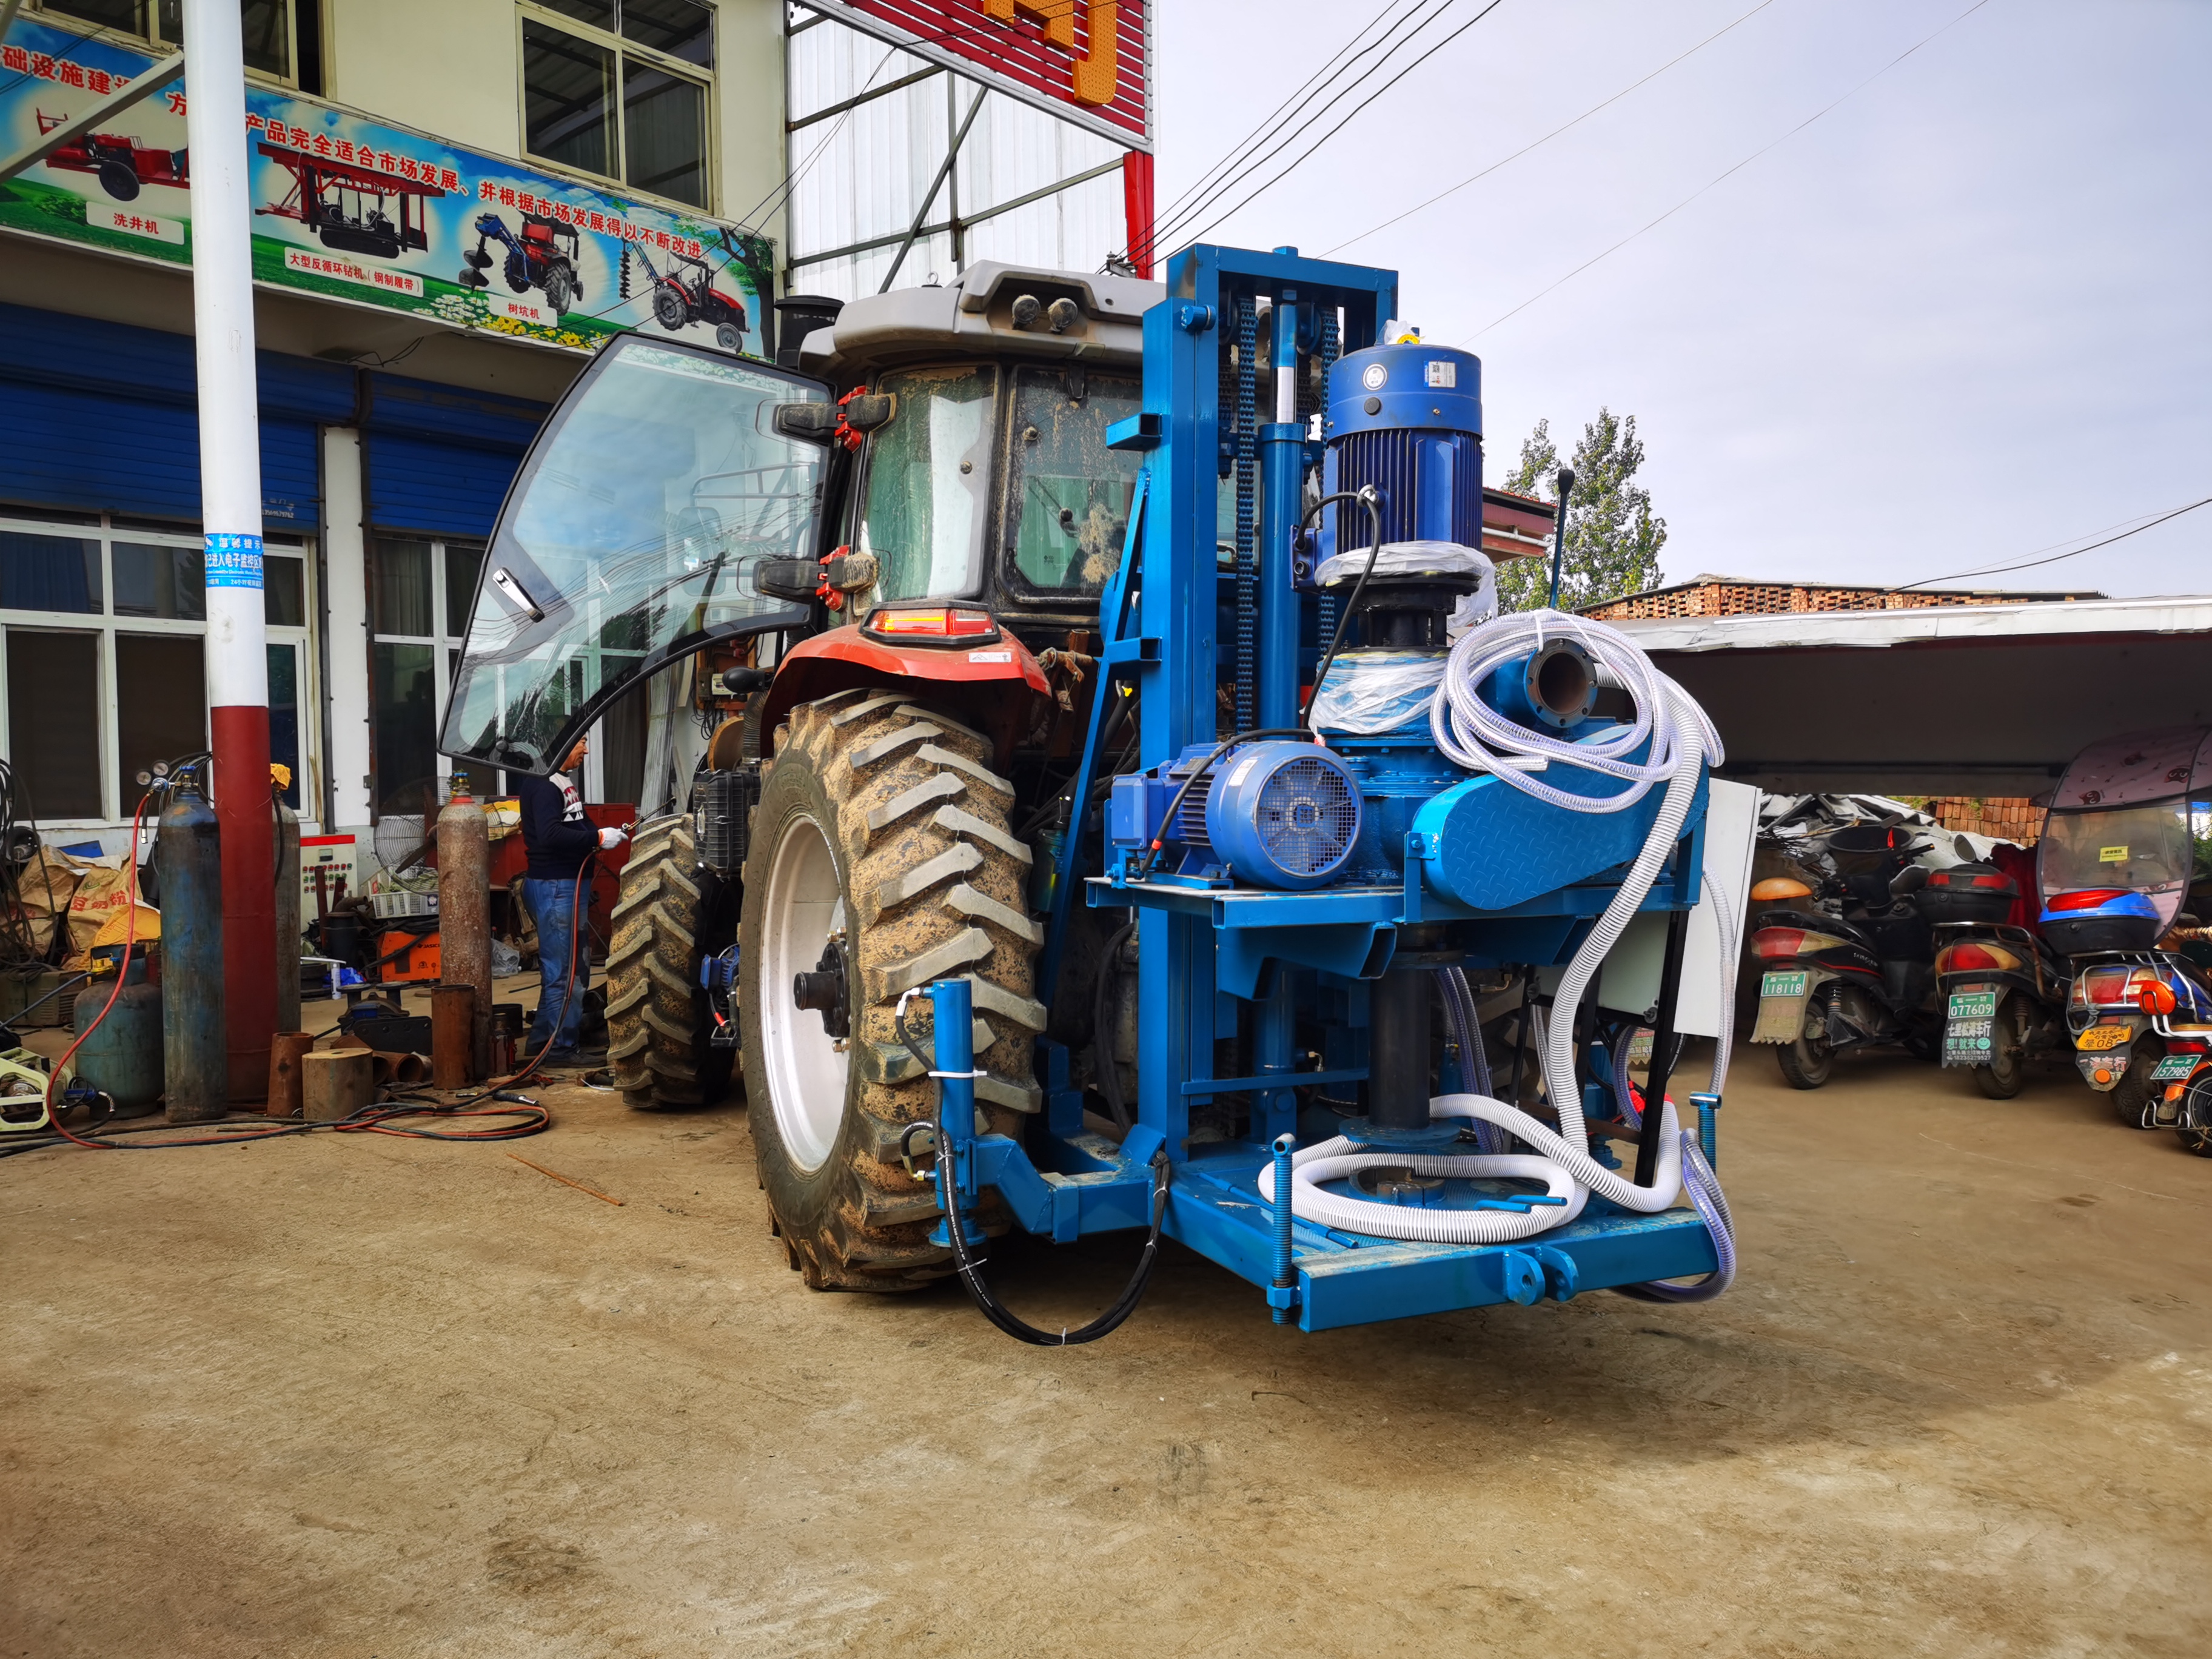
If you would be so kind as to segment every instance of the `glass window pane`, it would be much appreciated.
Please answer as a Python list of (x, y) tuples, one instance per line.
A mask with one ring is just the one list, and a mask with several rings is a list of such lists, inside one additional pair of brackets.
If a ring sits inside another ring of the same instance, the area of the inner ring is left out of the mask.
[(429, 543), (380, 538), (375, 543), (374, 631), (379, 635), (428, 637), (434, 632), (432, 604), (432, 548)]
[(434, 654), (432, 646), (378, 642), (373, 647), (372, 675), (375, 811), (379, 816), (424, 811), (426, 799), (435, 812), (436, 762), (433, 746), (435, 729)]
[(871, 439), (860, 546), (876, 555), (883, 566), (878, 588), (884, 599), (967, 597), (978, 591), (996, 372), (987, 368), (920, 370), (883, 376), (878, 387), (897, 397), (896, 417)]
[(611, 175), (617, 152), (613, 129), (616, 53), (576, 36), (531, 21), (522, 25), (526, 147), (532, 153), (580, 170)]
[(1139, 411), (1141, 389), (1138, 380), (1091, 373), (1078, 379), (1057, 368), (1023, 368), (1017, 375), (1009, 519), (1013, 522), (1013, 562), (1019, 576), (1031, 587), (1055, 592), (1096, 593), (1120, 563), (1139, 456), (1105, 448), (1107, 427)]
[(697, 632), (796, 615), (795, 608), (753, 589), (752, 568), (759, 559), (814, 556), (815, 491), (827, 458), (826, 447), (778, 434), (773, 419), (778, 403), (820, 401), (823, 388), (707, 350), (680, 350), (627, 334), (601, 354), (540, 438), (501, 519), (449, 712), (444, 750), (521, 769), (545, 761), (580, 699), (596, 696), (623, 664), (599, 659), (605, 643), (650, 653)]
[(289, 0), (242, 0), (241, 16), (245, 64), (247, 68), (280, 77), (289, 76), (291, 62), (291, 31)]
[(299, 647), (291, 642), (267, 644), (270, 756), (272, 763), (289, 768), (292, 782), (281, 793), (285, 802), (295, 810), (300, 809), (302, 779), (300, 745)]
[(0, 607), (97, 614), (103, 609), (100, 543), (94, 539), (0, 532)]
[(600, 756), (605, 801), (647, 808), (659, 804), (641, 802), (649, 718), (649, 684), (640, 681), (611, 706), (600, 718), (595, 749)]
[(614, 31), (616, 21), (616, 0), (538, 0), (544, 9), (610, 31)]
[(118, 542), (113, 544), (114, 612), (118, 615), (192, 620), (205, 619), (203, 549)]
[(124, 32), (143, 36), (147, 33), (145, 0), (44, 0), (43, 9)]
[(625, 38), (704, 67), (713, 66), (713, 9), (698, 0), (622, 0), (621, 32)]
[(264, 554), (264, 623), (271, 626), (306, 626), (304, 560)]
[(133, 806), (142, 792), (135, 781), (135, 775), (159, 760), (173, 760), (209, 747), (205, 706), (204, 643), (197, 636), (140, 635), (118, 632), (115, 638), (118, 750), (117, 758), (119, 802)]
[(447, 544), (445, 548), (444, 589), (446, 599), (445, 637), (464, 637), (483, 562), (483, 550), (480, 547)]
[(700, 207), (706, 207), (705, 92), (701, 85), (626, 58), (623, 67), (628, 182), (632, 185)]
[(15, 775), (16, 818), (94, 818), (103, 816), (100, 763), (100, 690), (97, 635), (7, 629), (9, 725), (8, 757)]

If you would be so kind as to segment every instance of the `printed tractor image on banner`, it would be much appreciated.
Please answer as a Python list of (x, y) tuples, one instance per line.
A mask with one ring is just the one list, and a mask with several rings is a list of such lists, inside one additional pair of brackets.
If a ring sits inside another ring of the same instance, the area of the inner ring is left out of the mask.
[[(248, 83), (246, 117), (256, 280), (264, 284), (586, 349), (619, 331), (640, 330), (736, 351), (760, 351), (762, 300), (775, 256), (768, 240), (707, 217), (542, 173), (294, 94)], [(173, 264), (191, 264), (187, 82), (180, 77), (0, 185), (0, 227)], [(0, 46), (0, 153), (29, 145), (150, 68), (148, 56), (18, 15)]]

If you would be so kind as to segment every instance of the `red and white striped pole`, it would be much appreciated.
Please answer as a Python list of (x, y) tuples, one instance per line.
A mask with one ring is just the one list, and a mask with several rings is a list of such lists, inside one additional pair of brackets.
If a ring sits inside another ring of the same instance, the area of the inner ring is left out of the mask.
[(276, 1014), (274, 871), (252, 276), (241, 19), (238, 0), (184, 0), (191, 209), (207, 627), (205, 653), (221, 851), (228, 1098), (265, 1099), (269, 1057)]

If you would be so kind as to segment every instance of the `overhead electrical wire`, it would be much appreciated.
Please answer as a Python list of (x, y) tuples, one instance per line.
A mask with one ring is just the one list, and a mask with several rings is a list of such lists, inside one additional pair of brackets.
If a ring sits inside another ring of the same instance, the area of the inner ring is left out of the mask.
[(1456, 343), (1462, 347), (1492, 331), (1662, 223), (1737, 173), (1822, 118), (1875, 81), (1989, 3), (1990, 0), (1974, 0), (1974, 3), (1882, 65), (1850, 88), (1774, 139), (1751, 153), (1649, 222), (1576, 267), (1526, 300)]
[[(1394, 52), (1398, 43), (1394, 38), (1409, 16), (1429, 0), (1405, 0), (1407, 12), (1392, 17), (1401, 0), (1388, 0), (1383, 8), (1249, 133), (1157, 214), (1158, 223), (1174, 223), (1193, 209), (1202, 210), (1202, 199), (1210, 199), (1210, 192), (1233, 186), (1238, 172), (1261, 147), (1273, 139), (1287, 122), (1296, 119), (1317, 91), (1333, 77), (1340, 75), (1379, 46)], [(1380, 24), (1383, 33), (1362, 46), (1364, 37)]]
[(1751, 9), (1607, 98), (1538, 138), (1432, 196), (1324, 251), (1322, 257), (1332, 255), (1436, 204), (1538, 149), (1617, 102), (1723, 37), (1773, 3), (1775, 0), (1759, 0)]
[(2212, 495), (2165, 512), (2136, 526), (2069, 550), (2014, 563), (1982, 567), (1910, 583), (1896, 591), (1902, 592), (1935, 583), (2030, 568), (2071, 558), (2118, 543), (2212, 503)]
[[(1471, 17), (1434, 44), (1423, 46), (1396, 73), (1332, 124), (1284, 167), (1195, 229), (1185, 229), (1194, 213), (1186, 213), (1182, 224), (1154, 232), (1154, 246), (1171, 238), (1187, 242), (1195, 240), (1215, 228), (1297, 169), (1349, 125), (1352, 120), (1410, 74), (1497, 9), (1504, 0), (1491, 0)], [(1389, 62), (1387, 56), (1322, 107), (1325, 112)], [(1253, 164), (1254, 172), (1268, 164), (1291, 144), (1290, 140)], [(1416, 34), (1437, 17), (1433, 13), (1413, 31)]]

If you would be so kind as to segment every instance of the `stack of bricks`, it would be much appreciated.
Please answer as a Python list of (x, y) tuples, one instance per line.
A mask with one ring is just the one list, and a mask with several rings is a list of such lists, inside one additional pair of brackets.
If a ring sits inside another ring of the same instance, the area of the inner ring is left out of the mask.
[(1606, 621), (1704, 617), (1852, 611), (1995, 605), (2029, 601), (2045, 602), (2093, 596), (2066, 593), (1948, 591), (1929, 592), (1793, 583), (1765, 583), (1701, 575), (1683, 584), (1618, 599), (1586, 608), (1583, 613)]
[(1923, 806), (1944, 829), (1992, 837), (2028, 848), (2036, 845), (2045, 811), (2024, 798), (1947, 796), (1927, 799)]

